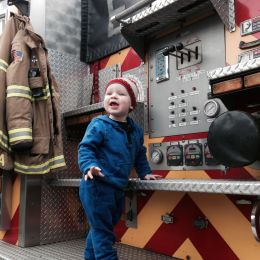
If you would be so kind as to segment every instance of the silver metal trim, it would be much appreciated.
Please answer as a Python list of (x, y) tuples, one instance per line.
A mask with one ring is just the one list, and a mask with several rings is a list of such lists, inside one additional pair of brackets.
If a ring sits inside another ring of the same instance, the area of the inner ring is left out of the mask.
[(41, 205), (41, 194), (42, 180), (42, 176), (32, 175), (21, 175), (20, 201), (19, 224), (19, 229), (18, 236), (19, 246), (24, 247), (39, 245), (40, 241)]
[(251, 228), (254, 236), (257, 241), (260, 242), (260, 229), (259, 231), (260, 223), (260, 200), (256, 201), (252, 210), (251, 215)]
[(235, 15), (235, 1), (233, 0), (229, 0), (229, 4), (228, 2), (229, 8), (229, 27), (228, 27), (230, 32), (234, 32), (236, 30)]
[(129, 189), (140, 190), (159, 190), (170, 191), (193, 192), (213, 193), (226, 194), (251, 195), (260, 195), (260, 182), (256, 181), (243, 181), (221, 180), (204, 180), (182, 179), (172, 179), (151, 181), (140, 180), (136, 179), (132, 179), (130, 182)]
[(100, 103), (96, 103), (91, 105), (84, 106), (78, 109), (73, 110), (63, 113), (63, 116), (66, 117), (77, 116), (82, 114), (91, 113), (95, 112), (99, 110), (103, 110), (103, 102), (98, 102)]
[[(226, 194), (249, 195), (260, 195), (260, 182), (258, 181), (218, 180), (187, 179), (172, 179), (154, 180), (150, 180), (130, 179), (128, 188), (135, 190), (159, 190), (170, 191), (193, 192), (213, 193)], [(59, 180), (54, 180), (49, 183), (53, 186), (74, 187), (78, 187), (81, 179), (61, 179)]]
[(260, 68), (260, 58), (255, 58), (257, 59), (252, 59), (244, 62), (238, 63), (233, 65), (215, 69), (207, 72), (207, 75), (209, 79), (215, 79), (231, 75), (242, 72), (247, 71), (253, 69)]
[(140, 1), (126, 9), (120, 13), (116, 15), (111, 17), (110, 20), (113, 23), (117, 22), (121, 22), (125, 23), (121, 20), (125, 18), (136, 11), (137, 11), (141, 9), (146, 6), (155, 1), (156, 0), (142, 0), (144, 1)]

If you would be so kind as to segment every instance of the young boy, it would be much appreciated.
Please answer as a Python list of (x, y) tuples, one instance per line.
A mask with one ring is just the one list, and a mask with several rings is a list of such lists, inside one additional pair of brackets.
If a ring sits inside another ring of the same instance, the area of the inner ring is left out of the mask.
[(152, 174), (146, 156), (146, 149), (143, 144), (143, 131), (132, 119), (128, 117), (128, 113), (135, 108), (138, 91), (138, 85), (137, 81), (129, 77), (111, 79), (105, 88), (104, 107), (107, 113), (92, 120), (88, 126), (85, 134), (79, 146), (78, 153), (78, 160), (80, 169), (84, 176), (81, 181), (80, 186), (80, 198), (86, 214), (90, 228), (86, 241), (85, 255), (85, 259), (90, 260), (114, 260), (118, 259), (116, 250), (113, 246), (115, 240), (115, 236), (113, 230), (120, 218), (124, 204), (124, 190), (128, 183), (128, 177), (132, 169), (135, 168), (138, 175), (141, 179), (154, 180), (161, 176)]

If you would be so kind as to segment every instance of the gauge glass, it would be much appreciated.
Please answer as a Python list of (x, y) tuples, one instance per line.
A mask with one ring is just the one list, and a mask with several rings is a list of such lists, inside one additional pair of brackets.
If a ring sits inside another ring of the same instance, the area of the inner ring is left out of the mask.
[(214, 117), (218, 114), (219, 110), (219, 104), (214, 100), (209, 100), (205, 103), (204, 108), (204, 112), (206, 115), (206, 116), (210, 117)]
[(151, 161), (156, 164), (160, 163), (162, 160), (162, 154), (161, 150), (157, 149), (156, 149), (152, 151), (151, 156)]

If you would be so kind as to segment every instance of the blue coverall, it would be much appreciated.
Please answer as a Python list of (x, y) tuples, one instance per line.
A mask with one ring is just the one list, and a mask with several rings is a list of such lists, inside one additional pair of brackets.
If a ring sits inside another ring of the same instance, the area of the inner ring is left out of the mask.
[[(78, 153), (78, 160), (80, 169), (84, 176), (92, 166), (99, 167), (104, 175), (104, 177), (96, 177), (92, 180), (86, 181), (82, 179), (80, 185), (80, 198), (86, 214), (90, 228), (86, 241), (85, 259), (90, 260), (118, 260), (116, 250), (113, 246), (115, 239), (113, 229), (120, 218), (124, 204), (124, 190), (128, 183), (128, 177), (132, 169), (135, 168), (138, 175), (141, 179), (146, 175), (152, 173), (146, 157), (146, 149), (143, 144), (143, 131), (131, 118), (127, 118), (129, 129), (128, 135), (119, 123), (111, 119), (108, 116), (105, 115), (94, 118), (88, 126), (85, 134), (79, 146)], [(129, 133), (130, 131), (130, 141), (129, 138)]]

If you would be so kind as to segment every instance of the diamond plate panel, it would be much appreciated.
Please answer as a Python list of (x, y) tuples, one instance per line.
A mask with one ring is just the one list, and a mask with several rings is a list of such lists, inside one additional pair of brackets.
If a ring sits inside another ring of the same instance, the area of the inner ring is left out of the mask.
[(148, 106), (141, 102), (138, 102), (136, 108), (129, 114), (129, 118), (130, 117), (143, 129), (144, 133), (147, 133), (148, 131), (148, 126), (147, 113), (144, 112), (148, 110), (147, 107)]
[[(260, 181), (252, 181), (220, 180), (215, 180), (185, 179), (167, 179), (148, 181), (133, 178), (130, 179), (128, 188), (134, 190), (158, 190), (171, 191), (192, 192), (215, 193), (227, 194), (242, 195), (260, 195)], [(72, 179), (70, 180), (57, 180), (51, 183), (51, 185), (55, 186), (66, 187), (78, 187), (81, 179)]]
[[(65, 159), (67, 167), (67, 169), (53, 174), (56, 178), (80, 178), (81, 174), (78, 165), (77, 152), (78, 154), (78, 145), (81, 140), (82, 139), (86, 129), (86, 125), (85, 124), (83, 125), (77, 125), (77, 127), (73, 126), (74, 127), (68, 127), (63, 129), (63, 147)], [(63, 126), (64, 128), (64, 123)]]
[[(0, 259), (11, 260), (29, 260), (39, 260), (37, 259), (46, 260), (79, 260), (83, 259), (85, 243), (85, 239), (80, 239), (76, 240), (57, 243), (49, 245), (45, 245), (28, 248), (20, 248), (16, 246), (0, 241)], [(119, 260), (134, 260), (132, 259), (141, 260), (173, 260), (177, 258), (175, 258), (160, 254), (159, 254), (142, 249), (126, 245), (120, 243), (116, 243), (115, 246), (117, 248)]]
[(66, 188), (62, 187), (54, 187), (50, 186), (46, 183), (44, 183), (42, 189), (41, 214), (40, 244), (44, 244), (74, 239), (78, 238), (82, 238), (85, 234), (87, 227), (85, 217), (79, 198), (78, 193), (78, 189), (69, 187)]
[(144, 181), (145, 180), (131, 179), (129, 186), (130, 189), (139, 190), (159, 190), (170, 191), (193, 192), (216, 193), (223, 194), (227, 194), (250, 195), (260, 195), (260, 181), (239, 181), (217, 180), (199, 180), (187, 179), (183, 180), (181, 179), (169, 180)]
[(208, 72), (207, 73), (208, 78), (211, 79), (215, 79), (223, 77), (250, 70), (255, 69), (260, 67), (260, 58), (256, 58), (258, 59), (252, 59), (244, 62), (238, 63), (233, 65), (215, 69)]
[(120, 69), (119, 65), (115, 65), (101, 70), (99, 70), (99, 89), (100, 101), (103, 101), (104, 99), (104, 91), (105, 87), (109, 80), (110, 80), (116, 77), (120, 76)]
[(80, 62), (76, 57), (53, 50), (49, 49), (49, 57), (52, 71), (61, 87), (61, 106), (62, 112), (70, 111), (79, 107), (90, 104), (90, 100), (93, 78), (93, 76), (89, 74), (89, 66), (84, 63)]
[(229, 30), (231, 32), (235, 31), (236, 26), (235, 25), (235, 13), (234, 0), (210, 0), (219, 15), (221, 19), (225, 25)]

